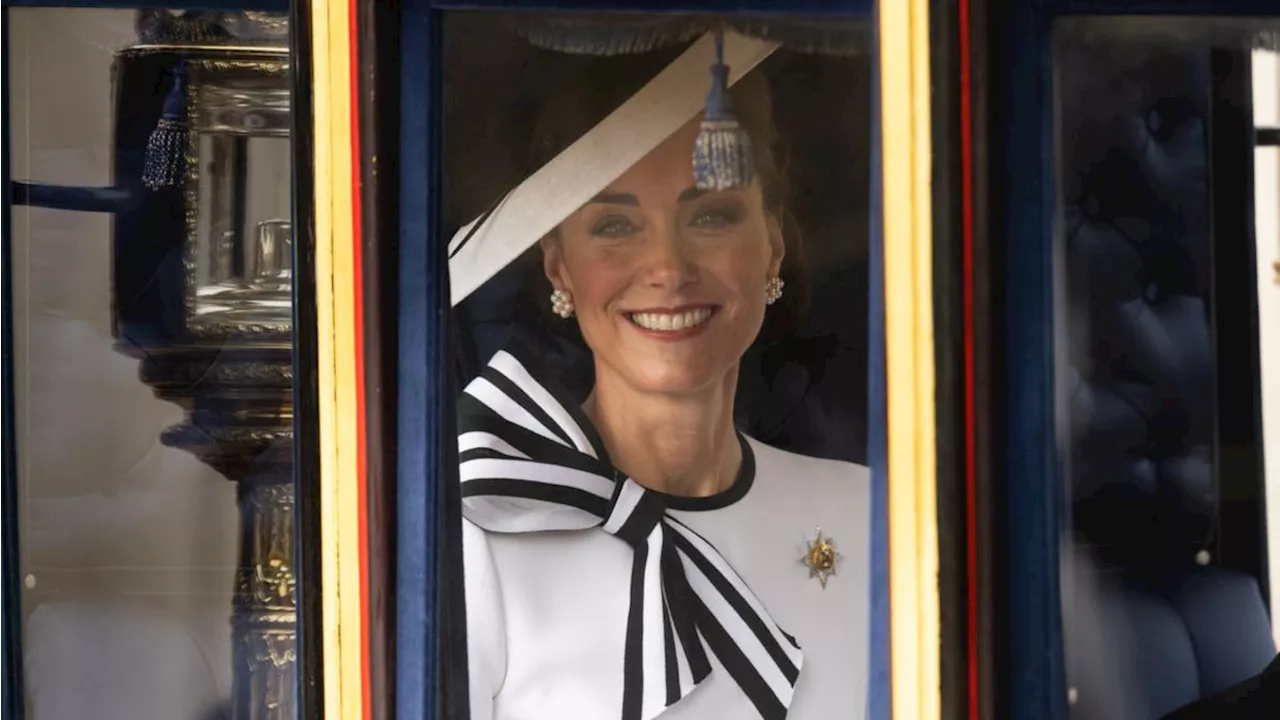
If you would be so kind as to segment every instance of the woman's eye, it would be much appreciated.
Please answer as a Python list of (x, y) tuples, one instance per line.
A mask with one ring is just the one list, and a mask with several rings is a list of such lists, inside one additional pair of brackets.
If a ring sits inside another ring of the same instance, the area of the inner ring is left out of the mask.
[(617, 216), (610, 216), (601, 219), (595, 223), (590, 232), (594, 235), (608, 237), (619, 237), (628, 235), (634, 232), (638, 229), (630, 220), (625, 217)]
[(742, 215), (742, 209), (737, 206), (727, 206), (725, 207), (716, 207), (704, 209), (698, 212), (690, 223), (694, 227), (704, 229), (720, 229), (730, 227), (738, 223)]

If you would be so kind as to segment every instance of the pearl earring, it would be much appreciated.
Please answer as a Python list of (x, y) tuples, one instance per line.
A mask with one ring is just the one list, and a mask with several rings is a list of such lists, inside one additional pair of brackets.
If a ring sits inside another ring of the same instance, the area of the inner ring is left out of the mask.
[(550, 296), (553, 312), (562, 318), (567, 319), (573, 315), (575, 310), (571, 295), (566, 290), (556, 289)]
[(783, 288), (786, 283), (778, 277), (773, 277), (767, 281), (764, 291), (765, 293), (765, 301), (767, 305), (773, 305), (782, 295)]

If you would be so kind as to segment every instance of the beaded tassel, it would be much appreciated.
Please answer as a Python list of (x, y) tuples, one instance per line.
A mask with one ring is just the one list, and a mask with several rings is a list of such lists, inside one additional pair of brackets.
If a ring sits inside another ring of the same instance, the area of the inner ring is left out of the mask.
[(155, 190), (178, 187), (185, 183), (189, 137), (186, 114), (186, 75), (185, 64), (180, 64), (175, 70), (172, 88), (166, 97), (161, 118), (148, 140), (144, 162), (143, 181), (148, 188)]
[(723, 32), (717, 29), (715, 38), (716, 62), (711, 66), (712, 84), (708, 96), (700, 133), (695, 143), (693, 162), (696, 186), (701, 190), (717, 191), (749, 185), (754, 177), (753, 155), (750, 137), (741, 126), (733, 112), (727, 86), (729, 69), (723, 62)]

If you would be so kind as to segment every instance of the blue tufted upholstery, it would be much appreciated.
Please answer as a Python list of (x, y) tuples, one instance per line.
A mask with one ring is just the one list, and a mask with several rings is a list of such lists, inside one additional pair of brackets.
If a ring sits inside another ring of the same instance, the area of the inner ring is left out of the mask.
[(1261, 671), (1275, 655), (1266, 609), (1255, 577), (1196, 563), (1197, 552), (1211, 546), (1218, 495), (1214, 483), (1214, 363), (1207, 301), (1210, 275), (1207, 123), (1210, 87), (1208, 50), (1114, 42), (1110, 44), (1060, 45), (1057, 65), (1066, 303), (1062, 326), (1067, 426), (1068, 546), (1064, 572), (1064, 621), (1070, 685), (1076, 689), (1075, 718), (1157, 718), (1203, 696), (1220, 691)]

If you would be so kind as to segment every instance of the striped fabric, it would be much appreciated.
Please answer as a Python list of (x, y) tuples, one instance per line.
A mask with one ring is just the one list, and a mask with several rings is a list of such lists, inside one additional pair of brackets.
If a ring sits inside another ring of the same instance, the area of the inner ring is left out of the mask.
[(622, 706), (618, 714), (625, 720), (649, 720), (683, 699), (713, 671), (707, 653), (712, 653), (766, 720), (786, 718), (803, 656), (796, 641), (773, 622), (756, 596), (709, 542), (665, 511), (664, 495), (647, 490), (612, 467), (597, 434), (579, 407), (557, 383), (535, 377), (537, 367), (531, 354), (515, 349), (497, 353), (480, 376), (468, 385), (459, 401), (459, 451), (464, 516), (488, 532), (508, 533), (600, 529), (628, 543), (634, 550), (622, 677)]

